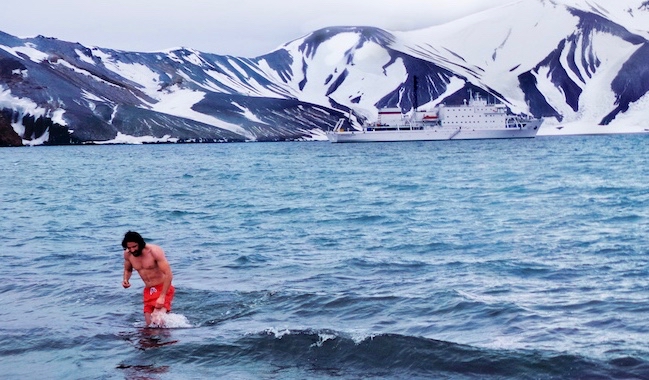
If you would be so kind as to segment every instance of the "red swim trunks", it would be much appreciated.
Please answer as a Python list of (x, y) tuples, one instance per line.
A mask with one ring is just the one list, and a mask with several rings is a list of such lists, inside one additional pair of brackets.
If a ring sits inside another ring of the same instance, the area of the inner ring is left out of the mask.
[[(143, 293), (144, 309), (144, 313), (151, 313), (155, 310), (155, 306), (163, 288), (163, 284), (161, 284), (151, 287), (145, 287)], [(175, 288), (171, 284), (165, 297), (165, 302), (164, 306), (168, 312), (171, 311), (171, 304), (175, 292)]]

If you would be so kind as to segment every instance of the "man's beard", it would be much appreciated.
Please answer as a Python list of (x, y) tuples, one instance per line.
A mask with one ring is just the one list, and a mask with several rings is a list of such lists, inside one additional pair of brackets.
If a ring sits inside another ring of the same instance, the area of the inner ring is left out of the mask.
[(137, 251), (131, 253), (134, 257), (138, 257), (141, 256), (142, 252), (142, 249), (140, 249), (136, 250)]

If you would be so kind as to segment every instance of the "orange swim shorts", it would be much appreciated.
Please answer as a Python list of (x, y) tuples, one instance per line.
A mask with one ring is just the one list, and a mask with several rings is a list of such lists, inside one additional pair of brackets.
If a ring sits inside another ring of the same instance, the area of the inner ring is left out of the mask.
[[(163, 287), (163, 284), (161, 284), (151, 287), (145, 287), (143, 293), (144, 309), (144, 313), (151, 313), (155, 310), (155, 306)], [(175, 288), (171, 284), (165, 297), (165, 302), (164, 306), (168, 312), (171, 311), (171, 304), (175, 292)]]

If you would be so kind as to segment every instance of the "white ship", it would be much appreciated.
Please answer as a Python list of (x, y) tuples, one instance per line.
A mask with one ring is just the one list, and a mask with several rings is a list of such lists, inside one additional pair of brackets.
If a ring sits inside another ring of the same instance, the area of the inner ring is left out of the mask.
[(404, 113), (398, 108), (386, 108), (379, 110), (377, 122), (364, 124), (360, 130), (344, 128), (345, 119), (340, 119), (332, 130), (326, 132), (328, 139), (333, 143), (354, 142), (384, 142), (407, 141), (491, 139), (531, 138), (535, 137), (543, 120), (524, 116), (509, 115), (506, 106), (502, 104), (490, 104), (477, 94), (471, 95), (468, 104), (457, 106), (449, 106), (441, 105), (430, 111), (417, 110), (416, 112)]

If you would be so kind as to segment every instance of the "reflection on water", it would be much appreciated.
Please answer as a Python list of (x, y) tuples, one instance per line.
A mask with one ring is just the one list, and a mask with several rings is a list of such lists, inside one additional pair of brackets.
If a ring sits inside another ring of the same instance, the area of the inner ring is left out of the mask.
[(169, 329), (161, 328), (141, 328), (135, 333), (121, 333), (120, 336), (125, 340), (132, 343), (137, 349), (144, 350), (170, 345), (178, 342), (178, 340), (171, 339), (171, 332)]
[[(122, 338), (130, 343), (138, 350), (145, 351), (175, 344), (179, 340), (172, 339), (172, 335), (170, 330), (163, 328), (141, 328), (133, 332), (126, 332), (119, 334)], [(142, 364), (133, 364), (121, 363), (115, 368), (123, 370), (125, 379), (151, 380), (160, 378), (157, 375), (168, 373), (170, 368), (168, 365)]]
[(116, 368), (124, 370), (124, 376), (126, 379), (151, 380), (158, 379), (156, 375), (163, 374), (168, 372), (169, 368), (168, 366), (161, 366), (157, 367), (153, 365), (130, 365), (120, 364)]

